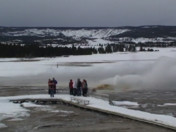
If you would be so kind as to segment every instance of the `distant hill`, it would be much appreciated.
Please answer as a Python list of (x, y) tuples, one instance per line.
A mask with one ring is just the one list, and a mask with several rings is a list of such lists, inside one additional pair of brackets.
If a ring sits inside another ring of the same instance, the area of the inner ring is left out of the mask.
[(176, 26), (141, 26), (139, 27), (128, 27), (129, 31), (127, 32), (122, 33), (122, 34), (111, 36), (112, 37), (116, 38), (116, 37), (120, 38), (121, 37), (139, 38), (139, 37), (148, 38), (164, 37), (162, 38), (169, 37), (176, 37)]
[[(87, 55), (99, 53), (126, 52), (131, 52), (142, 51), (146, 52), (147, 51), (149, 52), (158, 51), (150, 47), (176, 47), (176, 26), (142, 26), (138, 27), (75, 27), (15, 27), (0, 27), (0, 57), (50, 57), (57, 56), (80, 55)], [(139, 46), (141, 48), (135, 48)]]
[(34, 44), (45, 45), (66, 46), (70, 46), (74, 44), (76, 46), (86, 46), (93, 47), (102, 45), (113, 44), (124, 44), (128, 43), (128, 44), (132, 43), (136, 44), (141, 43), (164, 43), (168, 44), (176, 42), (176, 26), (147, 26), (131, 27), (125, 26), (127, 27), (0, 27), (0, 42), (4, 44)]

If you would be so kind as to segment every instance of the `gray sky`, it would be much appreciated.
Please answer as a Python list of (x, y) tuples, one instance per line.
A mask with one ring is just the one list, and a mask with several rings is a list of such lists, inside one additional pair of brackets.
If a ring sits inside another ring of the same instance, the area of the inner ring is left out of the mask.
[(151, 25), (176, 25), (176, 0), (0, 0), (0, 26), (60, 26), (78, 26), (76, 27), (85, 26), (128, 26)]

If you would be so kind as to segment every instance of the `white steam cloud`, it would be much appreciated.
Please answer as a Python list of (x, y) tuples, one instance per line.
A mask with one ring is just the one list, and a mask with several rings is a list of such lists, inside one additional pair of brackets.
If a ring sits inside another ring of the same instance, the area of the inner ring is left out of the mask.
[[(157, 61), (150, 65), (146, 65), (142, 67), (141, 67), (140, 72), (136, 71), (137, 72), (133, 71), (134, 74), (127, 74), (127, 73), (124, 75), (117, 75), (111, 78), (106, 79), (101, 82), (103, 83), (107, 83), (113, 85), (114, 85), (115, 89), (119, 90), (120, 89), (126, 89), (130, 90), (139, 89), (176, 89), (176, 62), (175, 58), (163, 57), (162, 57), (157, 60)], [(131, 70), (136, 70), (136, 65), (132, 66), (134, 67), (130, 67)], [(142, 69), (146, 71), (142, 71), (141, 69)], [(145, 70), (146, 68), (148, 70)]]

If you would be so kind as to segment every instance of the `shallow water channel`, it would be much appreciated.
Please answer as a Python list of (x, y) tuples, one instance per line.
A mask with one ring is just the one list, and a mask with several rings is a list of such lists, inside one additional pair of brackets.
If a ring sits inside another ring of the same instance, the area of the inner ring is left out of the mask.
[(50, 132), (63, 132), (61, 131), (66, 132), (66, 131), (71, 132), (84, 131), (88, 132), (95, 131), (100, 132), (98, 131), (104, 132), (108, 131), (129, 132), (173, 132), (170, 130), (166, 129), (147, 124), (142, 123), (127, 119), (115, 116), (107, 115), (95, 112), (88, 111), (70, 106), (67, 106), (62, 104), (59, 104), (55, 105), (50, 105), (50, 107), (38, 108), (27, 108), (30, 109), (30, 115), (31, 116), (22, 118), (24, 120), (13, 120), (7, 119), (2, 122), (8, 126), (8, 128), (1, 129), (1, 132)]

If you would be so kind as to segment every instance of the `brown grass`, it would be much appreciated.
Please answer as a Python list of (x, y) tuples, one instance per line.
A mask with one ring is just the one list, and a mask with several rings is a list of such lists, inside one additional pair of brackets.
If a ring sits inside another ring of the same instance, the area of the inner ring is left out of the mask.
[(92, 89), (93, 91), (100, 90), (113, 90), (113, 86), (108, 84), (103, 84), (96, 87), (97, 88)]

